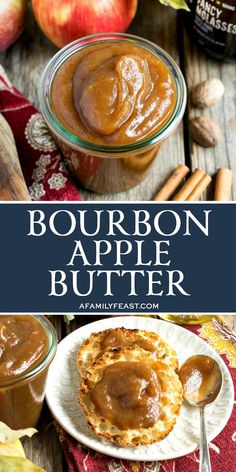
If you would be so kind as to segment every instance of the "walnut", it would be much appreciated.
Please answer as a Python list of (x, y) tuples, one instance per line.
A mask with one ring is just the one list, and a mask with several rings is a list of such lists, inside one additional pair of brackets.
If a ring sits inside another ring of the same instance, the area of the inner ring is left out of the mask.
[(207, 80), (202, 82), (201, 82), (194, 87), (192, 91), (191, 96), (192, 101), (195, 106), (202, 109), (210, 107), (216, 104), (224, 94), (224, 86), (221, 80), (215, 78), (211, 78)]
[(211, 117), (205, 116), (199, 116), (190, 120), (190, 130), (192, 138), (199, 144), (204, 147), (214, 147), (219, 144), (222, 138), (221, 131), (218, 124)]

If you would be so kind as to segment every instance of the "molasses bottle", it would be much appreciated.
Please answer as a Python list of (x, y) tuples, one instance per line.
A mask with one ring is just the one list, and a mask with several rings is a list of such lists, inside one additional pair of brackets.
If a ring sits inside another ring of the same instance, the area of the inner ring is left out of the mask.
[(184, 22), (187, 30), (193, 42), (203, 49), (206, 52), (217, 59), (222, 60), (231, 60), (236, 59), (236, 0), (186, 0), (191, 12), (184, 13)]

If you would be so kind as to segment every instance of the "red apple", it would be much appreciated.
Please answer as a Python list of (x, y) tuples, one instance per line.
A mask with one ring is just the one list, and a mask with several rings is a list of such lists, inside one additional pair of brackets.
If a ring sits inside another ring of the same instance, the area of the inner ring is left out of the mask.
[(26, 9), (27, 0), (0, 0), (0, 52), (6, 49), (12, 44), (13, 44), (22, 32), (24, 28), (25, 23)]
[(32, 0), (32, 4), (35, 17), (45, 35), (57, 46), (62, 47), (76, 39), (90, 34), (108, 32), (124, 32), (128, 27), (136, 13), (137, 5), (137, 0)]

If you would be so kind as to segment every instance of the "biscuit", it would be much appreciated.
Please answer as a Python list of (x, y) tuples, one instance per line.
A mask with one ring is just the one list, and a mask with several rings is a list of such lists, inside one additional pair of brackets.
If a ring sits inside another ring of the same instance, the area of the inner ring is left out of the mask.
[[(163, 361), (169, 365), (175, 370), (178, 370), (178, 360), (176, 352), (156, 333), (138, 329), (127, 329), (122, 327), (122, 328), (109, 329), (96, 333), (91, 334), (91, 336), (82, 343), (77, 355), (77, 363), (79, 371), (82, 377), (85, 374), (89, 366), (96, 361), (99, 356), (113, 347), (118, 348), (133, 346), (139, 346), (137, 339), (147, 341), (152, 345), (155, 350), (152, 355), (158, 359)], [(120, 337), (127, 342), (127, 346), (123, 346), (118, 343), (108, 347), (104, 350), (102, 347), (102, 341), (105, 337), (113, 335)], [(144, 348), (141, 342), (140, 347)]]

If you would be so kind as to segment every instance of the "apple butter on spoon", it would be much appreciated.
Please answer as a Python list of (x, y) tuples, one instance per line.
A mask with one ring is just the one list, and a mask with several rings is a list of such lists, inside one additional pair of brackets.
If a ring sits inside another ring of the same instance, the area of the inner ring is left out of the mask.
[(205, 418), (205, 407), (215, 401), (221, 389), (222, 383), (223, 382), (221, 370), (217, 362), (211, 357), (204, 355), (195, 355), (186, 360), (179, 372), (179, 377), (183, 387), (183, 394), (184, 398), (190, 405), (198, 407), (200, 412), (200, 457), (199, 472), (211, 472), (211, 466), (207, 438)]

